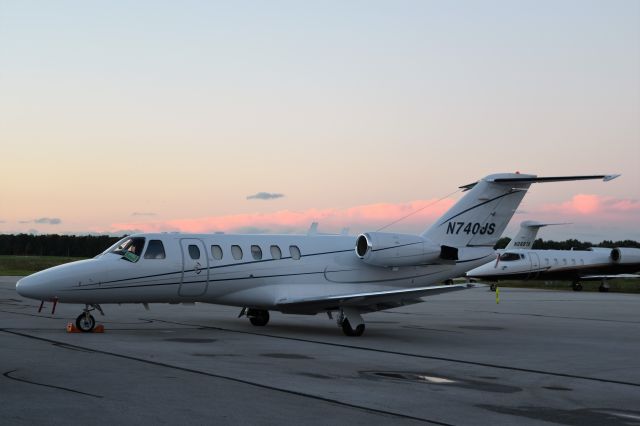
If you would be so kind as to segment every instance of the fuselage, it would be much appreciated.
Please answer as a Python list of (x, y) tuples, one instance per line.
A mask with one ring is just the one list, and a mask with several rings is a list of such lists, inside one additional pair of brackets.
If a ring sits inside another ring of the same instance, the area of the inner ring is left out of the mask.
[(16, 287), (19, 294), (36, 299), (71, 303), (102, 304), (106, 303), (203, 302), (274, 310), (277, 305), (306, 298), (318, 298), (324, 296), (428, 286), (462, 274), (466, 271), (486, 262), (495, 255), (491, 248), (461, 248), (458, 260), (452, 264), (431, 264), (391, 268), (370, 265), (358, 258), (354, 250), (357, 237), (338, 235), (253, 235), (160, 233), (156, 234), (138, 234), (125, 238), (95, 258), (57, 266), (21, 279)]
[[(467, 272), (467, 277), (495, 281), (515, 279), (520, 280), (564, 280), (577, 281), (586, 277), (593, 276), (632, 273), (640, 271), (640, 249), (627, 248), (621, 249), (613, 249), (595, 248), (591, 250), (524, 250), (514, 249), (501, 251), (497, 259)], [(625, 254), (630, 253), (624, 258), (616, 258), (614, 250), (624, 250)]]

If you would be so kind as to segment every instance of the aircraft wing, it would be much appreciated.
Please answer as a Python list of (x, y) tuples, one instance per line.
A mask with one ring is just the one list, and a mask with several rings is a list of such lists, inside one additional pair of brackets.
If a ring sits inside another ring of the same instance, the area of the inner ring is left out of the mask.
[(640, 275), (632, 274), (620, 274), (616, 275), (592, 275), (584, 276), (580, 277), (580, 280), (585, 281), (593, 280), (620, 279), (629, 279), (640, 278)]
[(460, 284), (433, 286), (396, 290), (338, 295), (328, 296), (320, 298), (309, 298), (290, 301), (278, 304), (277, 309), (284, 313), (305, 313), (312, 314), (324, 311), (335, 310), (345, 306), (352, 307), (356, 307), (364, 312), (372, 312), (422, 302), (421, 297), (436, 295), (449, 292), (462, 290), (475, 287), (475, 285), (470, 283)]

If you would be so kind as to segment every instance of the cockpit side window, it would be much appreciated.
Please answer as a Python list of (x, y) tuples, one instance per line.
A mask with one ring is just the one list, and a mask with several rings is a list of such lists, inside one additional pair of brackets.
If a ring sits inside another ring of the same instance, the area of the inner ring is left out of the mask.
[(161, 240), (150, 240), (144, 256), (145, 259), (165, 259), (166, 257), (164, 248), (163, 244)]
[(518, 260), (520, 259), (520, 255), (516, 253), (504, 253), (499, 257), (500, 261), (513, 261)]
[(122, 256), (122, 258), (132, 262), (137, 262), (141, 256), (145, 243), (145, 238), (141, 237), (134, 237), (132, 238), (127, 238), (110, 250), (110, 254), (111, 253)]

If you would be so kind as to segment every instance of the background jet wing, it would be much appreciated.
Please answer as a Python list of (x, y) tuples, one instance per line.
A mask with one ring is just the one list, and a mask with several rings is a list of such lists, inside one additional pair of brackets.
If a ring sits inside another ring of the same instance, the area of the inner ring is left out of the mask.
[(284, 313), (301, 313), (313, 314), (319, 312), (338, 309), (345, 306), (356, 307), (365, 312), (371, 312), (406, 305), (418, 303), (423, 301), (420, 297), (430, 296), (475, 287), (475, 284), (463, 284), (432, 286), (417, 288), (339, 295), (328, 296), (320, 298), (312, 298), (300, 299), (278, 304), (277, 309)]
[(619, 274), (617, 275), (592, 275), (582, 276), (581, 275), (580, 280), (585, 281), (593, 280), (614, 279), (629, 279), (640, 278), (640, 275), (634, 274)]

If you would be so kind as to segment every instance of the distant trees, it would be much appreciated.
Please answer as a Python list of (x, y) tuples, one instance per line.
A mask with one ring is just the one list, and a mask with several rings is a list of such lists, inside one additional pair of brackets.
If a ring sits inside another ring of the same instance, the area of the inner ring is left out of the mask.
[[(20, 234), (15, 235), (5, 234), (0, 234), (0, 255), (60, 256), (79, 257), (92, 257), (102, 252), (121, 238), (104, 235), (90, 236), (60, 235), (56, 234), (42, 235)], [(617, 247), (633, 247), (640, 248), (640, 243), (632, 240), (617, 241), (605, 240), (598, 244), (571, 239), (564, 241), (557, 241), (537, 239), (533, 245), (533, 249), (546, 249), (583, 250), (593, 246), (610, 248)], [(495, 247), (497, 249), (505, 248), (511, 238), (505, 237), (499, 240)]]
[(16, 235), (0, 234), (0, 255), (28, 255), (86, 257), (92, 257), (100, 253), (120, 239), (122, 237), (113, 237), (105, 235), (93, 236), (58, 235), (59, 234), (40, 235), (20, 234)]
[[(631, 247), (640, 248), (640, 243), (632, 240), (615, 241), (609, 240), (604, 240), (598, 244), (594, 244), (590, 242), (584, 242), (574, 239), (570, 239), (563, 241), (559, 241), (536, 239), (531, 247), (534, 249), (545, 249), (568, 250), (585, 250), (591, 247), (604, 247), (608, 248), (621, 247)], [(504, 249), (511, 239), (505, 236), (499, 240), (494, 247), (496, 249)]]

